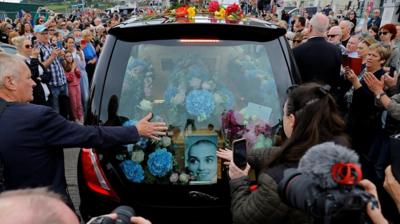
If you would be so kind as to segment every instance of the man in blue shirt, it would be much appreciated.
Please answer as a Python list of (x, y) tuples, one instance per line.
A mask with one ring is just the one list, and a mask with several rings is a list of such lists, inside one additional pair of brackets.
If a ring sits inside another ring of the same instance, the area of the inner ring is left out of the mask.
[(0, 158), (4, 165), (5, 190), (47, 186), (53, 191), (60, 194), (69, 200), (65, 176), (63, 147), (108, 147), (119, 144), (130, 144), (139, 140), (140, 136), (156, 139), (165, 134), (167, 128), (164, 122), (148, 122), (152, 115), (149, 114), (134, 126), (124, 127), (113, 127), (83, 126), (66, 120), (52, 109), (46, 106), (36, 105), (27, 103), (33, 100), (33, 88), (36, 84), (31, 78), (31, 72), (25, 63), (18, 57), (0, 52), (0, 105), (7, 105), (0, 113)]

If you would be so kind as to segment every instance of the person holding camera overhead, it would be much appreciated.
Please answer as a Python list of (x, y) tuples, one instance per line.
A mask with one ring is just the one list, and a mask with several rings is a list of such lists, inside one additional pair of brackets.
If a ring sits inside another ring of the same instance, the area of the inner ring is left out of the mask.
[[(243, 170), (237, 167), (232, 161), (232, 151), (225, 149), (218, 149), (217, 156), (227, 160), (224, 164), (229, 166), (230, 186), (232, 199), (231, 204), (233, 219), (233, 223), (239, 224), (242, 223), (250, 224), (263, 223), (310, 223), (313, 221), (299, 210), (288, 207), (280, 198), (277, 191), (278, 183), (282, 180), (284, 170), (291, 168), (296, 168), (300, 159), (310, 147), (328, 141), (332, 141), (348, 147), (349, 143), (345, 132), (345, 123), (341, 117), (334, 99), (329, 92), (330, 86), (324, 86), (314, 83), (308, 83), (300, 86), (294, 86), (288, 89), (288, 98), (284, 106), (283, 113), (283, 128), (287, 139), (282, 146), (250, 151), (247, 158), (248, 162), (247, 167)], [(248, 174), (251, 167), (261, 171), (257, 180), (257, 189), (253, 190), (250, 189), (250, 180)]]

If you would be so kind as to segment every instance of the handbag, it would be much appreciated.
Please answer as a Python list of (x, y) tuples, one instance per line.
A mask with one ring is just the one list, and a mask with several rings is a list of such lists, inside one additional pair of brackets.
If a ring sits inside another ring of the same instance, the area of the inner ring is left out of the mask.
[(392, 172), (397, 181), (400, 182), (400, 133), (395, 135), (390, 136), (389, 143), (391, 158), (391, 166)]

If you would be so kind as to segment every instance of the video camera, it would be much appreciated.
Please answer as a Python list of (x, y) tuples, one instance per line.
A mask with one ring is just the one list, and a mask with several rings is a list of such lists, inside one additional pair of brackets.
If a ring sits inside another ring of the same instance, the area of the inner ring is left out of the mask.
[(366, 205), (371, 201), (373, 209), (378, 207), (378, 202), (373, 195), (369, 194), (361, 187), (357, 185), (362, 177), (360, 166), (358, 164), (358, 156), (353, 151), (330, 142), (311, 147), (300, 161), (298, 169), (289, 169), (285, 171), (283, 180), (279, 184), (278, 191), (282, 200), (290, 206), (302, 210), (314, 219), (314, 223), (370, 223), (366, 211)]
[(132, 216), (135, 216), (135, 212), (134, 212), (133, 208), (132, 208), (128, 206), (120, 206), (118, 207), (112, 211), (112, 213), (116, 213), (118, 217), (116, 218), (118, 219), (114, 220), (106, 216), (102, 216), (96, 217), (89, 221), (88, 224), (130, 224), (131, 222), (130, 220)]

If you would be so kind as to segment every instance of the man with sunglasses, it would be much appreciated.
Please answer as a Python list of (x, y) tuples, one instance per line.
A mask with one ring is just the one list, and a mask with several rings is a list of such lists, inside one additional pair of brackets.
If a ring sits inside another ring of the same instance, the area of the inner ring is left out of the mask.
[(345, 55), (346, 53), (346, 47), (341, 43), (342, 33), (341, 28), (338, 26), (334, 26), (330, 28), (327, 35), (327, 41), (332, 44), (338, 47), (341, 51), (342, 55)]

